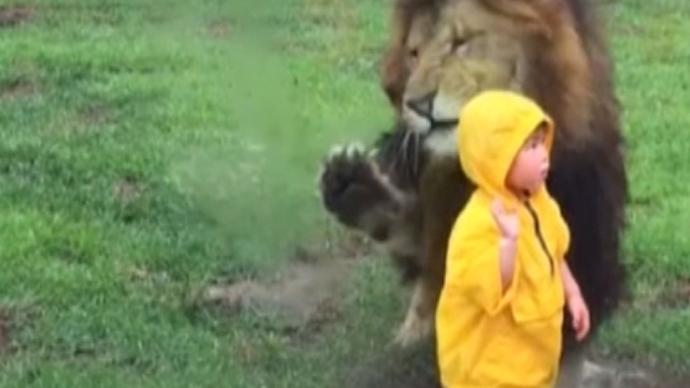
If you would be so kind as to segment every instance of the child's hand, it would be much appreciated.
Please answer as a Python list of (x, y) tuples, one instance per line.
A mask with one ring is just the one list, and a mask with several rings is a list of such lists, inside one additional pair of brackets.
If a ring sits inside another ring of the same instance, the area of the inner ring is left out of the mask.
[(519, 232), (519, 221), (517, 213), (513, 212), (508, 212), (504, 207), (500, 199), (496, 199), (492, 202), (491, 209), (492, 215), (501, 233), (502, 237), (511, 240), (516, 240)]
[(576, 338), (579, 341), (583, 340), (588, 334), (590, 327), (590, 318), (587, 306), (581, 294), (579, 292), (576, 294), (568, 297), (567, 303), (572, 319), (573, 330), (575, 330)]

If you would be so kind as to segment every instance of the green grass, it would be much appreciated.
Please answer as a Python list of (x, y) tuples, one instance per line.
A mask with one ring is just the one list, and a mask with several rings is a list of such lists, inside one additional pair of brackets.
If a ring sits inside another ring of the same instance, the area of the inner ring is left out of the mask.
[[(0, 387), (134, 386), (143, 387), (326, 387), (350, 368), (386, 346), (403, 312), (395, 276), (384, 261), (362, 262), (344, 300), (345, 320), (305, 339), (277, 329), (269, 319), (251, 313), (234, 316), (190, 308), (189, 296), (215, 278), (267, 277), (285, 265), (297, 246), (319, 242), (327, 220), (315, 195), (314, 180), (319, 161), (332, 144), (357, 139), (368, 142), (389, 125), (392, 115), (378, 86), (376, 63), (386, 38), (387, 9), (381, 1), (270, 0), (260, 12), (246, 13), (246, 4), (208, 0), (194, 2), (35, 0), (30, 22), (0, 31), (0, 263), (0, 312), (10, 317), (12, 353), (0, 354)], [(672, 298), (682, 282), (690, 280), (690, 186), (690, 153), (689, 116), (682, 103), (690, 98), (690, 49), (683, 38), (690, 34), (686, 1), (623, 1), (610, 8), (619, 93), (624, 109), (632, 192), (625, 248), (634, 298), (600, 334), (599, 348), (618, 357), (640, 359), (680, 373), (690, 373), (690, 316), (687, 305)]]
[(613, 46), (618, 74), (618, 90), (624, 112), (624, 121), (628, 147), (629, 177), (631, 185), (631, 198), (628, 210), (629, 226), (625, 240), (625, 256), (630, 278), (632, 301), (620, 309), (619, 313), (602, 334), (600, 344), (611, 354), (642, 361), (681, 373), (690, 374), (690, 363), (687, 358), (690, 347), (690, 268), (690, 239), (685, 231), (690, 229), (690, 188), (686, 183), (690, 178), (690, 138), (685, 128), (690, 127), (690, 116), (682, 103), (690, 98), (690, 76), (685, 65), (690, 59), (690, 49), (682, 37), (690, 35), (690, 25), (684, 17), (690, 10), (690, 4), (682, 1), (645, 2), (628, 0), (622, 1), (612, 10), (610, 23), (613, 36)]

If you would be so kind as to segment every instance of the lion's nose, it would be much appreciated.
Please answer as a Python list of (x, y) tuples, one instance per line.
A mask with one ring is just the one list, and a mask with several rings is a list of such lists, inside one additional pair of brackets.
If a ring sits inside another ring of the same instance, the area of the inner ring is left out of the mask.
[(436, 93), (437, 92), (431, 92), (419, 98), (413, 99), (408, 99), (406, 102), (406, 106), (422, 117), (431, 118), (432, 114), (433, 107), (433, 103)]

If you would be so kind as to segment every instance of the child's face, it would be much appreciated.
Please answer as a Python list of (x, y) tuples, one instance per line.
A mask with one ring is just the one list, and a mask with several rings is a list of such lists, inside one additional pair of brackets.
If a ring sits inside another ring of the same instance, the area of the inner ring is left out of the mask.
[(546, 143), (546, 130), (543, 126), (539, 126), (526, 141), (513, 162), (507, 178), (507, 187), (515, 192), (522, 193), (526, 192), (533, 193), (543, 185), (547, 177), (549, 166), (549, 155)]

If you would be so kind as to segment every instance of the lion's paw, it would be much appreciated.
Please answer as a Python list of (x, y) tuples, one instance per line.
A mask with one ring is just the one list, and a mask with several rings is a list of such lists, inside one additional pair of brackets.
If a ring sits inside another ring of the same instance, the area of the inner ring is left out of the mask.
[(392, 201), (390, 196), (377, 171), (371, 156), (362, 145), (353, 144), (345, 146), (337, 146), (332, 149), (324, 163), (318, 178), (321, 198), (327, 210), (332, 213), (343, 223), (352, 227), (363, 227), (362, 220), (375, 209)]
[(428, 337), (432, 333), (433, 325), (433, 320), (429, 317), (423, 317), (416, 313), (408, 314), (408, 315), (403, 323), (399, 328), (394, 339), (394, 343), (402, 347), (407, 347), (419, 342)]

